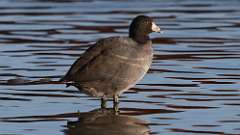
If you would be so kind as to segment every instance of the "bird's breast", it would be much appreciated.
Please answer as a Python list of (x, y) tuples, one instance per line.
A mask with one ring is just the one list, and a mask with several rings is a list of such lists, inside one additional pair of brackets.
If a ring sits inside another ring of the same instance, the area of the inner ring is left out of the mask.
[[(149, 69), (152, 62), (152, 58), (153, 54), (152, 52), (152, 48), (148, 46), (147, 47), (143, 46), (139, 47), (137, 47), (119, 50), (120, 51), (112, 51), (108, 52), (109, 58), (110, 56), (112, 60), (113, 58), (114, 63), (117, 63), (114, 71), (112, 70), (113, 73), (110, 71), (107, 72), (113, 75), (117, 77), (116, 78), (127, 81), (134, 82), (140, 78), (142, 78), (148, 70)], [(112, 63), (111, 67), (114, 66)]]

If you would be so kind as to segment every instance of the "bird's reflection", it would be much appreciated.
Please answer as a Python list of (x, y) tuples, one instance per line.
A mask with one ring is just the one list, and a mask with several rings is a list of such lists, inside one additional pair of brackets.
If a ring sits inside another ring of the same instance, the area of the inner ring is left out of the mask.
[(79, 117), (77, 121), (67, 123), (67, 129), (65, 130), (65, 134), (68, 135), (149, 135), (150, 133), (150, 129), (145, 121), (136, 118), (132, 116), (129, 116), (120, 114), (116, 114), (114, 110), (110, 109), (98, 109), (85, 113), (79, 113)]

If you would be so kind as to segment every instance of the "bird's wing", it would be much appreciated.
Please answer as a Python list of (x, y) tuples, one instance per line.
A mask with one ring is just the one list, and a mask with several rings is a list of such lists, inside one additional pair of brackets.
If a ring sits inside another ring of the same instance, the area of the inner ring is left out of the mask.
[(119, 42), (119, 37), (114, 37), (110, 38), (102, 39), (97, 42), (86, 50), (86, 52), (81, 55), (80, 58), (77, 59), (71, 67), (70, 69), (64, 77), (59, 80), (61, 81), (70, 81), (72, 80), (72, 76), (80, 70), (84, 68), (86, 66), (105, 51), (111, 48), (115, 45), (116, 45), (116, 41)]

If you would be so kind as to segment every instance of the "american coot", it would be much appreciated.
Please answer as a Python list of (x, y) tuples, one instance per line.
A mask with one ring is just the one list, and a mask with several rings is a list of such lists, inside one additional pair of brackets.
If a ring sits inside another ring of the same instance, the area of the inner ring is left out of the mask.
[(152, 32), (160, 32), (160, 28), (154, 23), (150, 17), (141, 15), (133, 19), (129, 29), (129, 37), (112, 37), (101, 39), (84, 52), (79, 59), (77, 59), (65, 76), (60, 80), (68, 85), (72, 85), (76, 87), (81, 91), (93, 96), (101, 98), (101, 105), (103, 108), (107, 106), (106, 105), (107, 98), (113, 98), (114, 108), (117, 109), (118, 107), (118, 96), (122, 93), (135, 85), (146, 73), (150, 67), (152, 60), (153, 54), (152, 43), (148, 35)]

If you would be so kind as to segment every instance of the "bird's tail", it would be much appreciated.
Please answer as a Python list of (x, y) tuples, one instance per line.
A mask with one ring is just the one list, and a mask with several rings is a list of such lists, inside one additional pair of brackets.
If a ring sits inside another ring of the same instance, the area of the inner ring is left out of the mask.
[(74, 82), (69, 80), (67, 76), (64, 76), (58, 80), (60, 81), (58, 82), (66, 84), (66, 87), (68, 87), (74, 83)]

